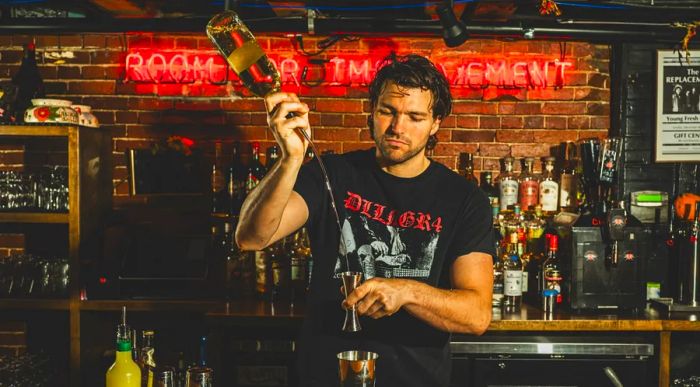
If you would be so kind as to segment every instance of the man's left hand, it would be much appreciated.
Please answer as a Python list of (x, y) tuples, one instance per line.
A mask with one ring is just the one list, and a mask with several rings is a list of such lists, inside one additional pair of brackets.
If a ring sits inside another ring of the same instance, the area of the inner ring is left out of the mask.
[(363, 283), (354, 290), (343, 302), (343, 307), (348, 309), (355, 306), (359, 315), (365, 315), (375, 319), (393, 315), (406, 303), (407, 280), (399, 279), (388, 279), (375, 277)]

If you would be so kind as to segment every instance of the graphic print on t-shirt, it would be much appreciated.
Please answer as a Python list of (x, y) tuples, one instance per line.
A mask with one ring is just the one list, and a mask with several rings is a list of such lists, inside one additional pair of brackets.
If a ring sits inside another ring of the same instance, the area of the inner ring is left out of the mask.
[(348, 270), (344, 258), (346, 254), (351, 269), (356, 269), (360, 265), (365, 279), (376, 277), (390, 278), (397, 277), (423, 279), (429, 276), (442, 225), (442, 217), (420, 211), (392, 209), (383, 204), (375, 202), (358, 194), (348, 191), (344, 203), (346, 214), (343, 224), (338, 257), (335, 268), (336, 275)]

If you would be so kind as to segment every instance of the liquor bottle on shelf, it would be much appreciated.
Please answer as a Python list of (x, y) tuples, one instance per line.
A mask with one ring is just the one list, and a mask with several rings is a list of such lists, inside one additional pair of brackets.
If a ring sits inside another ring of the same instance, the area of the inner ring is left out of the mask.
[(556, 304), (561, 304), (563, 301), (562, 289), (563, 279), (561, 264), (557, 254), (558, 248), (558, 235), (551, 235), (548, 239), (549, 246), (548, 249), (547, 257), (543, 263), (541, 272), (542, 290), (551, 289), (557, 291), (556, 300)]
[(240, 142), (233, 142), (231, 163), (228, 170), (227, 183), (227, 189), (229, 208), (228, 215), (238, 216), (240, 212), (240, 209), (245, 198), (246, 190), (247, 169), (243, 164), (240, 155)]
[(280, 155), (279, 156), (280, 150), (278, 145), (271, 145), (267, 150), (266, 159), (266, 163), (265, 167), (267, 171), (270, 171), (275, 164), (279, 159)]
[(154, 371), (156, 366), (155, 357), (155, 348), (154, 331), (150, 330), (146, 330), (142, 332), (142, 345), (139, 351), (139, 365), (141, 368), (141, 387), (153, 387), (154, 377)]
[(255, 274), (254, 252), (240, 250), (234, 240), (233, 235), (233, 225), (227, 222), (225, 225), (225, 231), (226, 235), (224, 245), (224, 257), (226, 275), (225, 282), (225, 295), (227, 299), (242, 298), (247, 298), (253, 295), (255, 290)]
[(270, 246), (262, 250), (256, 251), (254, 253), (255, 272), (256, 284), (255, 288), (256, 290), (256, 294), (260, 299), (269, 300), (272, 292), (272, 272), (269, 258), (270, 252), (274, 247)]
[(123, 307), (121, 323), (117, 326), (116, 355), (115, 361), (107, 371), (106, 376), (106, 387), (141, 387), (141, 371), (138, 365), (133, 358), (132, 351), (131, 330), (126, 321), (126, 307)]
[(271, 278), (270, 297), (272, 301), (283, 300), (288, 300), (290, 295), (290, 258), (286, 250), (287, 242), (287, 238), (284, 238), (273, 244), (268, 250), (268, 262), (270, 266), (271, 276), (268, 278)]
[(493, 184), (492, 172), (488, 171), (482, 171), (481, 174), (480, 184), (480, 188), (486, 195), (488, 197), (491, 204), (498, 203), (499, 197), (499, 193), (497, 188)]
[(539, 187), (539, 193), (540, 197), (539, 200), (542, 210), (547, 215), (553, 214), (557, 211), (559, 203), (558, 197), (559, 193), (559, 183), (557, 182), (553, 172), (555, 167), (555, 163), (556, 159), (553, 157), (546, 157), (544, 171)]
[(459, 171), (462, 173), (466, 180), (474, 182), (475, 184), (479, 184), (474, 174), (473, 155), (470, 153), (463, 152), (459, 154)]
[(534, 207), (538, 203), (539, 195), (539, 179), (533, 172), (534, 158), (530, 157), (526, 157), (524, 160), (524, 166), (523, 171), (520, 175), (518, 180), (519, 190), (519, 201), (521, 208), (526, 211), (530, 210), (530, 207)]
[(225, 175), (225, 171), (223, 163), (222, 148), (222, 143), (217, 141), (215, 144), (215, 160), (212, 166), (211, 175), (211, 182), (212, 199), (211, 212), (214, 214), (222, 214), (227, 213), (228, 208), (227, 203), (227, 189)]
[(307, 276), (308, 263), (311, 253), (310, 248), (306, 245), (307, 233), (306, 228), (302, 228), (298, 232), (294, 234), (293, 241), (290, 251), (290, 277), (291, 297), (292, 301), (301, 300), (305, 298), (308, 281)]
[(45, 96), (44, 86), (37, 64), (36, 58), (35, 43), (31, 42), (25, 46), (22, 61), (18, 71), (12, 78), (12, 84), (16, 87), (16, 92), (13, 111), (12, 114), (18, 123), (24, 122), (24, 114), (25, 110), (32, 106), (31, 100), (35, 98), (41, 98)]
[(518, 235), (516, 231), (509, 235), (509, 240), (508, 251), (502, 255), (503, 275), (503, 283), (504, 281), (503, 292), (504, 296), (503, 301), (503, 306), (510, 311), (516, 311), (520, 310), (522, 299), (522, 282), (523, 268), (522, 263), (518, 254)]
[(577, 161), (575, 157), (576, 148), (576, 144), (572, 142), (567, 142), (564, 147), (563, 154), (564, 158), (559, 173), (559, 210), (563, 212), (569, 212), (576, 213), (578, 209), (578, 196), (579, 174), (577, 170)]
[(513, 167), (514, 159), (511, 157), (505, 157), (503, 160), (503, 172), (498, 176), (499, 192), (499, 199), (501, 211), (507, 211), (509, 206), (512, 206), (518, 202), (518, 181), (513, 172)]
[(207, 336), (203, 336), (200, 338), (199, 363), (186, 369), (185, 386), (190, 387), (194, 386), (201, 387), (213, 387), (214, 383), (214, 370), (207, 365)]
[(260, 161), (260, 143), (256, 141), (250, 144), (251, 157), (250, 165), (248, 168), (248, 177), (253, 177), (254, 181), (253, 183), (257, 186), (263, 178), (267, 172), (267, 171)]

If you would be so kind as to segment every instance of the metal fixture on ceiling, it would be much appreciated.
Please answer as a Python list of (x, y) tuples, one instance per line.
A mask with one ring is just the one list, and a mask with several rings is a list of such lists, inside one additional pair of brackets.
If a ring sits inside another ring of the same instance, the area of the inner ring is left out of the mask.
[(465, 24), (461, 21), (457, 20), (453, 8), (453, 2), (450, 0), (446, 0), (438, 6), (436, 10), (440, 21), (443, 27), (443, 38), (447, 47), (457, 47), (466, 41), (469, 37)]
[[(138, 31), (201, 32), (211, 16), (227, 7), (236, 11), (253, 31), (261, 33), (314, 33), (318, 35), (344, 34), (378, 36), (443, 36), (445, 21), (452, 15), (440, 16), (447, 0), (203, 0), (197, 1), (183, 0), (1, 0), (0, 5), (0, 32), (115, 32)], [(538, 0), (453, 0), (451, 9), (454, 16), (449, 25), (459, 27), (449, 34), (450, 39), (460, 36), (459, 29), (466, 21), (468, 36), (474, 38), (585, 40), (595, 42), (628, 41), (661, 42), (679, 42), (685, 32), (672, 26), (677, 22), (692, 22), (700, 19), (700, 0), (568, 0), (556, 1), (564, 14), (559, 18), (540, 15), (537, 10)], [(58, 15), (83, 15), (83, 17), (13, 17), (13, 10), (28, 7), (42, 7), (46, 9), (65, 10)]]

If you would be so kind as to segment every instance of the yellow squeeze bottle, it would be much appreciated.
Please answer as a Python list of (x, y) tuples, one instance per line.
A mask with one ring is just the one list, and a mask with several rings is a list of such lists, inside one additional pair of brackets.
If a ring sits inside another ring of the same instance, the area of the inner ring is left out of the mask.
[(126, 307), (122, 308), (122, 323), (118, 325), (117, 333), (116, 352), (116, 356), (115, 361), (107, 371), (106, 376), (106, 387), (141, 387), (141, 372), (140, 368), (133, 359), (132, 354), (132, 346), (129, 327), (126, 324)]

